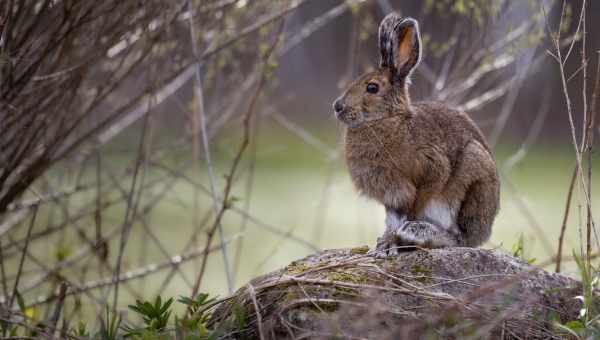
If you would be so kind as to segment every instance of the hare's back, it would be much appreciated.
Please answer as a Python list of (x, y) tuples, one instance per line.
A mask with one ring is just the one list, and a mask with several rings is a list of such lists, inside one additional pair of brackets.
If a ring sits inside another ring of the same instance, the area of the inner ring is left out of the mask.
[(467, 141), (474, 139), (480, 143), (489, 151), (489, 147), (482, 132), (475, 123), (466, 113), (450, 107), (443, 103), (430, 101), (432, 102), (418, 102), (413, 105), (418, 115), (427, 120), (443, 131), (444, 136), (447, 141), (453, 141), (460, 145)]

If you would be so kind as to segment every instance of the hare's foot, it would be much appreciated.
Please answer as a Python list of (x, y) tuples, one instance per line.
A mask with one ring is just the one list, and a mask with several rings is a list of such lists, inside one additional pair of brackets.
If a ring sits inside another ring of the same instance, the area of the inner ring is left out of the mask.
[(407, 248), (398, 242), (400, 241), (397, 235), (400, 230), (406, 222), (406, 217), (394, 209), (386, 207), (386, 220), (385, 218), (386, 229), (383, 235), (377, 239), (377, 243), (374, 249), (373, 249), (368, 253), (374, 256), (379, 257), (397, 256), (399, 252)]
[(439, 248), (455, 246), (458, 244), (456, 236), (451, 234), (448, 230), (426, 221), (407, 221), (402, 227), (397, 230), (395, 235), (398, 240), (399, 238), (398, 244), (405, 247), (410, 245), (427, 248)]
[(377, 239), (377, 243), (374, 249), (367, 253), (378, 258), (382, 258), (398, 256), (401, 252), (414, 250), (415, 246), (412, 244), (406, 244), (397, 234), (393, 233), (387, 233), (387, 232)]

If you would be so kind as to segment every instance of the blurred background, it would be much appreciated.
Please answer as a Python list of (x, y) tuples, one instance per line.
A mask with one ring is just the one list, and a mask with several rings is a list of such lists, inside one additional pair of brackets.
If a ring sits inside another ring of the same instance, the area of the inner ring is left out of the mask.
[[(572, 252), (580, 253), (587, 244), (588, 206), (592, 217), (600, 212), (600, 184), (589, 179), (600, 165), (597, 154), (588, 148), (598, 131), (598, 119), (592, 121), (600, 39), (600, 2), (569, 1), (395, 0), (306, 0), (104, 1), (31, 1), (0, 3), (0, 250), (3, 303), (15, 308), (17, 296), (39, 316), (50, 311), (44, 307), (61, 297), (60, 283), (68, 282), (66, 313), (101, 313), (105, 305), (124, 306), (139, 297), (190, 295), (200, 291), (224, 297), (253, 278), (321, 249), (373, 245), (384, 229), (384, 207), (356, 194), (344, 165), (342, 127), (335, 119), (330, 105), (352, 79), (378, 64), (377, 30), (380, 20), (392, 10), (420, 21), (424, 50), (423, 61), (412, 77), (412, 100), (438, 100), (467, 111), (484, 132), (494, 150), (502, 180), (501, 209), (486, 248), (501, 249), (554, 271), (562, 226), (566, 226), (561, 271), (573, 273)], [(578, 158), (584, 175), (573, 177)], [(592, 253), (599, 250), (592, 230)]]

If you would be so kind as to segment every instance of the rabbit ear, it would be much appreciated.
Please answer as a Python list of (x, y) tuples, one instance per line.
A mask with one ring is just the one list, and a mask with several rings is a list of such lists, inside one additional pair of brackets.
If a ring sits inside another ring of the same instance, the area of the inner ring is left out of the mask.
[(390, 13), (382, 21), (379, 28), (379, 45), (381, 57), (380, 67), (390, 68), (395, 79), (400, 79), (409, 76), (420, 61), (421, 51), (421, 42), (418, 23), (415, 19), (409, 18), (403, 19), (395, 13)]

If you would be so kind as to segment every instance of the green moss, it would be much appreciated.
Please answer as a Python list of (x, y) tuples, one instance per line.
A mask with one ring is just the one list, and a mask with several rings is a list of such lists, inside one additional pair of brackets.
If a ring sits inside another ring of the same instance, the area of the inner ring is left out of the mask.
[(366, 245), (358, 247), (357, 247), (350, 249), (350, 253), (354, 255), (366, 254), (369, 250), (369, 247)]
[[(327, 275), (326, 279), (336, 282), (344, 282), (356, 284), (364, 284), (368, 283), (368, 278), (364, 276), (360, 273), (354, 273), (332, 272)], [(347, 298), (348, 295), (356, 296), (359, 295), (358, 290), (353, 288), (340, 286), (336, 285), (334, 288), (335, 292), (333, 293), (333, 297), (342, 298)]]
[(309, 264), (305, 262), (299, 261), (293, 261), (285, 269), (287, 274), (296, 275), (304, 273), (310, 270), (313, 270), (327, 266), (330, 263), (327, 261), (325, 261), (314, 264)]
[(326, 278), (329, 280), (333, 281), (344, 282), (348, 282), (357, 284), (366, 283), (368, 282), (368, 279), (360, 274), (354, 273), (333, 272), (328, 274)]
[(297, 300), (301, 300), (309, 298), (313, 301), (311, 302), (305, 302), (301, 305), (298, 305), (293, 308), (297, 313), (308, 312), (314, 313), (323, 311), (328, 312), (335, 312), (339, 307), (337, 303), (333, 302), (327, 302), (319, 300), (319, 297), (330, 297), (334, 298), (339, 295), (343, 295), (338, 293), (339, 290), (347, 290), (347, 288), (343, 288), (337, 287), (333, 288), (317, 286), (313, 286), (311, 287), (304, 287), (304, 291), (293, 288), (288, 289), (282, 301), (282, 305), (286, 305), (287, 303), (291, 303)]
[(284, 302), (283, 305), (291, 301), (301, 298), (302, 294), (301, 292), (296, 289), (289, 288), (286, 293), (282, 300)]
[(317, 266), (311, 266), (303, 262), (293, 261), (295, 262), (290, 263), (286, 268), (286, 272), (289, 274), (293, 274), (295, 275), (303, 273), (307, 271), (316, 267)]
[(411, 273), (416, 276), (418, 277), (414, 278), (419, 282), (423, 283), (427, 283), (431, 281), (431, 271), (427, 268), (419, 264), (414, 264), (411, 268)]
[(353, 288), (337, 286), (336, 288), (335, 286), (335, 291), (332, 295), (333, 298), (342, 299), (348, 299), (349, 296), (356, 297), (360, 296), (359, 291)]
[(319, 311), (322, 310), (322, 311), (331, 313), (337, 311), (339, 308), (339, 304), (334, 302), (324, 302), (316, 300), (317, 304), (319, 307)]

